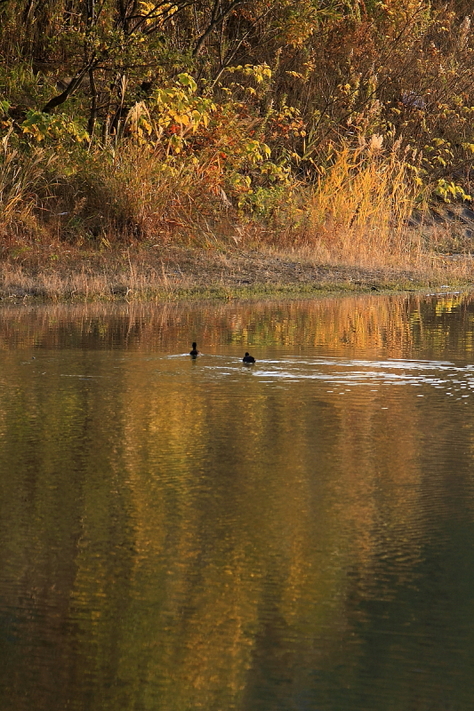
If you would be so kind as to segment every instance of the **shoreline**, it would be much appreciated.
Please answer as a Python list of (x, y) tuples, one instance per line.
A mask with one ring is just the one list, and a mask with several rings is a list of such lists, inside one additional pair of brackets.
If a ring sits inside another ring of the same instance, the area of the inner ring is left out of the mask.
[(437, 269), (429, 269), (343, 264), (326, 264), (313, 260), (310, 256), (296, 252), (290, 254), (268, 250), (227, 248), (207, 250), (200, 247), (141, 247), (133, 249), (81, 252), (74, 250), (51, 254), (38, 253), (6, 260), (0, 264), (0, 301), (3, 305), (22, 301), (46, 303), (51, 302), (131, 301), (144, 302), (273, 298), (314, 298), (330, 294), (348, 294), (378, 292), (415, 292), (433, 288), (446, 288), (468, 291), (474, 284), (467, 258), (455, 262), (447, 256)]

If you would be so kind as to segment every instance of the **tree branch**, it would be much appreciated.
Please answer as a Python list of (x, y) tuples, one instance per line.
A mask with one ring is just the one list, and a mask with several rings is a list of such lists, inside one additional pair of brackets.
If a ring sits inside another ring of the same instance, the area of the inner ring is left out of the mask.
[(237, 6), (245, 3), (247, 0), (234, 0), (230, 4), (227, 9), (221, 11), (220, 14), (217, 14), (218, 0), (216, 0), (209, 25), (199, 38), (194, 48), (192, 53), (194, 57), (199, 55), (207, 38), (226, 18), (233, 10)]
[(81, 83), (85, 75), (92, 69), (93, 69), (96, 63), (96, 59), (94, 58), (87, 63), (81, 70), (79, 70), (71, 80), (64, 91), (60, 94), (55, 96), (49, 100), (42, 110), (43, 113), (51, 113), (58, 106), (64, 103), (73, 93)]

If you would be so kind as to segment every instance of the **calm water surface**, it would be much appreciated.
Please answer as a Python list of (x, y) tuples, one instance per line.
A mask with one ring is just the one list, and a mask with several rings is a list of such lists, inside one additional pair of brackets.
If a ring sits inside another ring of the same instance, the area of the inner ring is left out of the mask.
[[(357, 297), (304, 302), (175, 306), (8, 308), (0, 312), (0, 710), (11, 711), (458, 711), (474, 708), (474, 300), (465, 295), (425, 297)], [(193, 361), (187, 354), (194, 339), (204, 354)], [(246, 349), (258, 359), (250, 368), (240, 362)]]

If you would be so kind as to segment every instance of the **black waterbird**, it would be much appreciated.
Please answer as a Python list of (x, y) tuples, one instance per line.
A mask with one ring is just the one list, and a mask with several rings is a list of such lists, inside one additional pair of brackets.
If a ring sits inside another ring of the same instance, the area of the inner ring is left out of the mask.
[(242, 360), (243, 360), (243, 362), (247, 364), (251, 364), (255, 363), (255, 358), (252, 356), (247, 352), (246, 352)]
[(190, 351), (190, 355), (192, 358), (196, 358), (199, 354), (199, 351), (197, 350), (197, 346), (196, 342), (193, 342), (192, 345), (192, 350)]

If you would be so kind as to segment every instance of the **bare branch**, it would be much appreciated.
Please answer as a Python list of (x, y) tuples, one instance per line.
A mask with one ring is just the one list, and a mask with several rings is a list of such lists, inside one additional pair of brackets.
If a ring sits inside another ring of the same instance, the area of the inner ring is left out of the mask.
[(82, 69), (79, 70), (71, 80), (63, 92), (49, 100), (42, 110), (43, 113), (51, 113), (58, 106), (62, 104), (71, 96), (81, 83), (84, 77), (96, 64), (96, 59), (92, 58)]
[(218, 8), (220, 0), (215, 0), (215, 2), (210, 22), (208, 26), (198, 39), (192, 53), (194, 57), (199, 55), (207, 38), (215, 29), (219, 27), (229, 14), (239, 5), (245, 4), (246, 0), (233, 0), (226, 9), (222, 9), (219, 13)]

